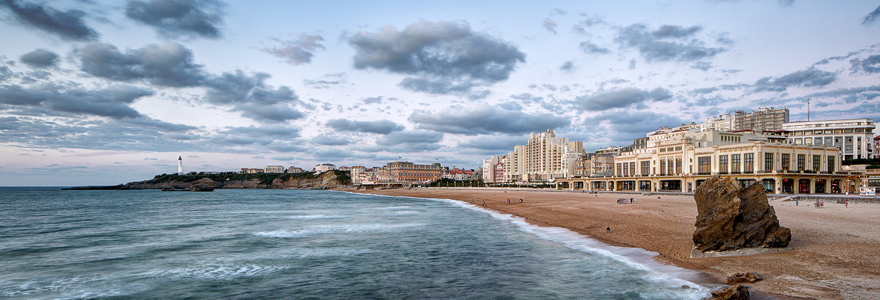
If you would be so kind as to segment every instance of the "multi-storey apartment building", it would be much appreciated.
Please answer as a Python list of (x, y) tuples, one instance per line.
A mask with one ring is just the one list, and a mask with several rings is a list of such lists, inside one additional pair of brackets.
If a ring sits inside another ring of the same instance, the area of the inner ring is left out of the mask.
[[(503, 175), (504, 174), (498, 174), (501, 176), (496, 176), (496, 167), (499, 163), (503, 163), (506, 157), (505, 155), (496, 155), (482, 161), (482, 178), (485, 183), (495, 183), (497, 177), (502, 178), (499, 182), (503, 181)], [(503, 167), (501, 172), (503, 173)]]
[(390, 176), (390, 182), (429, 182), (437, 180), (441, 178), (443, 171), (440, 163), (434, 163), (427, 165), (415, 164), (411, 162), (388, 162), (385, 168)]
[(335, 165), (327, 163), (323, 163), (323, 164), (316, 165), (315, 169), (314, 167), (314, 172), (318, 173), (322, 173), (328, 171), (334, 170), (336, 169)]
[(783, 124), (782, 128), (790, 132), (789, 137), (789, 141), (796, 145), (814, 145), (833, 146), (841, 149), (840, 154), (844, 160), (852, 159), (867, 158), (872, 157), (874, 149), (873, 142), (875, 125), (871, 119), (846, 119), (842, 120), (816, 121), (806, 121), (794, 122)]
[(548, 129), (545, 133), (532, 133), (526, 145), (517, 145), (512, 152), (508, 153), (504, 169), (504, 176), (506, 181), (517, 181), (536, 182), (549, 181), (555, 178), (573, 176), (575, 169), (575, 163), (579, 155), (585, 154), (582, 143), (577, 141), (568, 142), (568, 138), (556, 137), (554, 132)]
[(777, 109), (771, 108), (760, 108), (756, 111), (748, 113), (744, 111), (736, 111), (733, 119), (734, 125), (733, 130), (748, 130), (769, 131), (773, 131), (782, 129), (782, 125), (789, 122), (789, 111), (787, 108)]
[(352, 184), (359, 184), (364, 180), (365, 180), (364, 176), (362, 176), (366, 171), (366, 167), (362, 166), (351, 166), (349, 172), (350, 170), (350, 176)]
[(697, 186), (711, 176), (719, 175), (735, 177), (743, 187), (758, 182), (762, 184), (769, 193), (836, 193), (855, 190), (855, 186), (847, 186), (847, 175), (836, 173), (840, 167), (839, 149), (835, 147), (816, 145), (795, 145), (788, 143), (786, 131), (773, 132), (737, 131), (730, 132), (686, 130), (655, 132), (649, 137), (648, 146), (644, 151), (628, 151), (614, 157), (614, 172), (610, 176), (583, 178), (556, 179), (559, 183), (573, 189), (628, 191), (662, 191), (693, 192)]
[(269, 166), (266, 166), (264, 169), (265, 173), (284, 173), (285, 170), (283, 166), (279, 165), (273, 165)]

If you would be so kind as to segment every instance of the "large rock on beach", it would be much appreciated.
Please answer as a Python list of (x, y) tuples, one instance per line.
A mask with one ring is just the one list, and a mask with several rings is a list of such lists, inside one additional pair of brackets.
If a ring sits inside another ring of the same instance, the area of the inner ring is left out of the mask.
[(791, 234), (788, 228), (780, 227), (774, 209), (769, 204), (762, 185), (756, 183), (746, 189), (739, 189), (737, 182), (729, 177), (723, 178), (718, 175), (707, 180), (697, 188), (694, 197), (696, 201), (698, 212), (695, 224), (696, 228), (693, 235), (695, 249), (702, 252), (711, 251), (731, 251), (746, 248), (782, 248), (787, 247), (791, 239)]
[(722, 289), (716, 290), (711, 292), (711, 297), (705, 298), (703, 300), (750, 300), (750, 293), (747, 287), (740, 285), (735, 286), (729, 286)]

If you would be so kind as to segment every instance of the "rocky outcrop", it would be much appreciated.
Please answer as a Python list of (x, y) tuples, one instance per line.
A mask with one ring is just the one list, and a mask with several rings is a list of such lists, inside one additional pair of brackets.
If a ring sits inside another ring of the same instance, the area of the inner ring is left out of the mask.
[(730, 286), (717, 290), (711, 292), (711, 297), (705, 298), (702, 300), (750, 300), (750, 294), (748, 288), (744, 286), (740, 285)]
[(770, 248), (787, 247), (791, 238), (790, 230), (780, 226), (774, 210), (769, 204), (763, 188), (759, 183), (744, 189), (739, 189), (735, 179), (716, 176), (707, 180), (697, 188), (694, 197), (696, 201), (698, 212), (695, 224), (696, 228), (693, 235), (695, 249), (701, 252), (714, 251), (729, 251), (747, 248)]
[(730, 276), (726, 279), (726, 283), (730, 285), (740, 283), (753, 283), (758, 281), (763, 280), (763, 276), (755, 272), (748, 272), (744, 273), (736, 273)]
[[(111, 186), (94, 186), (67, 188), (73, 190), (126, 190), (159, 189), (165, 191), (211, 191), (214, 189), (331, 189), (343, 186), (343, 178), (339, 177), (336, 172), (325, 172), (317, 176), (280, 176), (268, 182), (261, 182), (260, 179), (238, 180), (221, 176), (215, 176), (215, 179), (204, 177), (200, 178), (196, 177), (190, 177), (185, 181), (176, 180), (168, 181), (163, 181), (149, 180), (127, 183), (123, 185)], [(280, 178), (288, 178), (284, 181)]]
[(203, 178), (193, 182), (190, 188), (190, 191), (197, 191), (202, 192), (213, 191), (215, 188), (215, 184), (214, 180), (207, 178)]

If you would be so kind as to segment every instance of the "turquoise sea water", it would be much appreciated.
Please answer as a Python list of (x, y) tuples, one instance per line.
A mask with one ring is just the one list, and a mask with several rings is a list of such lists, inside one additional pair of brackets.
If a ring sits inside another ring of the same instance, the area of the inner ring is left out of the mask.
[(690, 281), (699, 274), (652, 261), (651, 253), (638, 249), (610, 247), (562, 229), (531, 226), (517, 217), (490, 212), (464, 203), (448, 200), (373, 196), (330, 191), (279, 190), (219, 190), (209, 193), (142, 191), (62, 191), (55, 188), (0, 188), (0, 298), (23, 299), (74, 299), (87, 298), (136, 299), (592, 299), (698, 299), (709, 294), (707, 289)]

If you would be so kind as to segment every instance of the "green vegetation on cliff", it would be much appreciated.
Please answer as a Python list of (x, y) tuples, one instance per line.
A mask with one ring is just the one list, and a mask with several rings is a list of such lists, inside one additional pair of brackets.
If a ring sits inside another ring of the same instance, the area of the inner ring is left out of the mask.
[[(319, 178), (313, 172), (289, 173), (261, 173), (245, 174), (234, 172), (212, 173), (193, 173), (183, 174), (185, 175), (171, 174), (165, 174), (157, 175), (152, 179), (145, 182), (147, 183), (154, 184), (174, 182), (192, 182), (203, 178), (207, 178), (217, 182), (238, 181), (245, 181), (258, 180), (260, 185), (270, 185), (276, 179), (283, 181), (287, 181), (291, 179), (312, 179)], [(351, 181), (348, 172), (335, 170), (336, 178), (337, 182), (343, 185), (348, 185)]]

